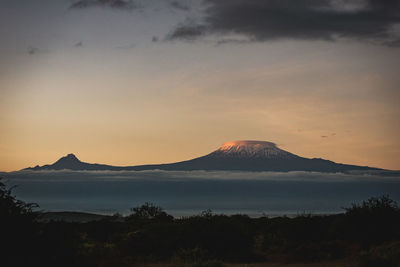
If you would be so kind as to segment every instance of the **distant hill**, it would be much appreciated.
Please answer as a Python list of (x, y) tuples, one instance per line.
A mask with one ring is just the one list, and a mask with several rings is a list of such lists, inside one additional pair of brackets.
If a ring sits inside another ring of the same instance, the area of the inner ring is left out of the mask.
[(63, 211), (65, 212), (46, 212), (40, 213), (39, 217), (36, 219), (40, 222), (60, 221), (69, 222), (85, 222), (98, 221), (106, 219), (111, 219), (112, 217), (113, 216), (102, 215), (89, 213), (81, 212)]
[(64, 170), (62, 169), (74, 170), (153, 170), (157, 169), (162, 170), (183, 170), (187, 171), (194, 170), (217, 170), (250, 171), (275, 171), (279, 172), (296, 171), (335, 172), (378, 170), (381, 169), (364, 166), (360, 166), (337, 163), (328, 160), (317, 158), (312, 159), (301, 157), (279, 148), (273, 142), (259, 141), (234, 141), (225, 143), (218, 149), (207, 155), (186, 161), (164, 164), (143, 165), (135, 166), (122, 167), (100, 164), (94, 164), (82, 162), (73, 154), (69, 154), (50, 165), (38, 166), (24, 170)]

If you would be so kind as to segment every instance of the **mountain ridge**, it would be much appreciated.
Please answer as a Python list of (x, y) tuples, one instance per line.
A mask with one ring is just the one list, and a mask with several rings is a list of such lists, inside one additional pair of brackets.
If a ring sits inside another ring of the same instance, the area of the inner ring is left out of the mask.
[(93, 163), (86, 163), (79, 160), (75, 155), (71, 153), (59, 159), (55, 163), (31, 168), (27, 168), (23, 170), (61, 170), (65, 169), (72, 170), (134, 170), (138, 171), (145, 170), (170, 170), (178, 171), (205, 170), (260, 171), (275, 171), (279, 172), (296, 171), (337, 172), (346, 172), (356, 170), (380, 170), (382, 169), (365, 166), (361, 166), (338, 163), (332, 161), (319, 158), (305, 158), (281, 149), (274, 143), (265, 141), (245, 140), (239, 140), (224, 143), (221, 147), (207, 155), (184, 161), (172, 163), (129, 166), (124, 167)]

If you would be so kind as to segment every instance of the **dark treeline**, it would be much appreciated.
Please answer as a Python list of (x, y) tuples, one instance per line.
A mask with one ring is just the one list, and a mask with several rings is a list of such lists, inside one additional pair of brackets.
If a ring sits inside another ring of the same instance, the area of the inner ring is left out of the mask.
[(397, 204), (387, 196), (372, 198), (360, 204), (355, 204), (345, 209), (343, 214), (324, 216), (301, 215), (294, 218), (283, 217), (267, 218), (269, 217), (251, 218), (245, 215), (218, 215), (206, 210), (199, 215), (176, 219), (169, 215), (161, 208), (149, 203), (133, 208), (129, 216), (124, 217), (117, 214), (100, 220), (86, 222), (44, 221), (40, 219), (43, 214), (34, 211), (37, 206), (17, 200), (10, 190), (0, 180), (0, 210), (1, 226), (0, 230), (2, 247), (0, 261), (0, 266), (138, 266), (148, 263), (157, 263), (161, 266), (223, 266), (234, 263), (266, 262), (283, 263), (310, 263), (342, 260), (354, 262), (359, 266), (400, 266), (400, 209)]

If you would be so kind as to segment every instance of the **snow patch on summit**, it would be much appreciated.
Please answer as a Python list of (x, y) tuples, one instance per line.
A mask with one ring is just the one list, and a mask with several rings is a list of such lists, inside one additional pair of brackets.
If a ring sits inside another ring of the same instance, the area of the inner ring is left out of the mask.
[(224, 158), (254, 158), (277, 159), (285, 159), (296, 158), (299, 157), (291, 153), (278, 148), (275, 143), (263, 141), (245, 140), (240, 140), (238, 141), (233, 141), (224, 143), (220, 148), (209, 155), (213, 157)]

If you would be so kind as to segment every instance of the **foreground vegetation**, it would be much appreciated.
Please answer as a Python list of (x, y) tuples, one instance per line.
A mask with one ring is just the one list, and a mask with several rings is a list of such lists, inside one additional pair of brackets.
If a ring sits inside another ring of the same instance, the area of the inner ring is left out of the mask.
[(41, 212), (34, 212), (36, 206), (17, 200), (0, 180), (0, 233), (2, 246), (0, 262), (0, 266), (199, 266), (241, 266), (245, 263), (251, 263), (255, 266), (291, 266), (295, 263), (301, 266), (400, 266), (400, 209), (397, 204), (387, 196), (373, 198), (345, 209), (343, 214), (324, 216), (301, 215), (294, 218), (282, 217), (270, 218), (266, 217), (250, 218), (245, 215), (217, 215), (208, 210), (198, 215), (176, 219), (164, 212), (161, 208), (148, 203), (132, 209), (132, 213), (125, 217), (118, 215), (83, 223), (59, 221), (41, 221)]

